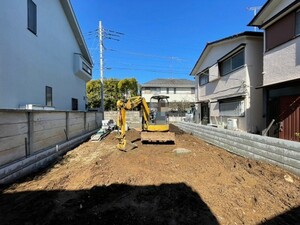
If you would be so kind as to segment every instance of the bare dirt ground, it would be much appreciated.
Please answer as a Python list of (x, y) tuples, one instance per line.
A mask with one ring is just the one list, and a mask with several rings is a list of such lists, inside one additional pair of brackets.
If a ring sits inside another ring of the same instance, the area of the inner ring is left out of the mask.
[[(101, 142), (86, 142), (67, 154), (49, 169), (12, 185), (1, 190), (0, 201), (0, 224), (23, 224), (27, 225), (40, 224), (174, 224), (220, 224), (224, 225), (245, 224), (300, 224), (300, 179), (279, 168), (265, 163), (247, 159), (231, 154), (183, 132), (172, 125), (172, 130), (176, 132), (176, 145), (142, 145), (139, 139), (139, 132), (132, 130), (127, 133), (128, 140), (134, 141), (139, 147), (128, 152), (118, 151), (115, 147), (117, 141), (113, 132)], [(178, 148), (182, 148), (192, 151), (184, 154), (172, 151)]]

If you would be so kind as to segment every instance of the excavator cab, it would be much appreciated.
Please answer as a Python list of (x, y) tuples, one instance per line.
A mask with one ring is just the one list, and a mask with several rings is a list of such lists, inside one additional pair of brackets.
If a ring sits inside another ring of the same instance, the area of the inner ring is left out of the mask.
[(150, 114), (151, 118), (150, 120), (150, 124), (167, 124), (169, 123), (168, 118), (169, 104), (168, 100), (169, 96), (158, 95), (156, 96), (152, 96), (150, 100), (150, 109), (151, 113)]
[(160, 143), (165, 142), (174, 143), (175, 141), (175, 134), (171, 132), (169, 132), (169, 119), (168, 114), (169, 108), (169, 104), (168, 100), (169, 96), (159, 95), (155, 95), (150, 98), (149, 108), (150, 110), (149, 121), (146, 126), (144, 126), (145, 122), (143, 117), (143, 125), (141, 135), (141, 140), (143, 143), (150, 142), (158, 142)]

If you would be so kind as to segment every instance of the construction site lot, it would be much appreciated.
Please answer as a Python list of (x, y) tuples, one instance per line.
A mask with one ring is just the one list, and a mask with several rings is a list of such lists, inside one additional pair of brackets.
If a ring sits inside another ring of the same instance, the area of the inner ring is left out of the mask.
[(171, 131), (176, 133), (176, 144), (142, 144), (140, 140), (140, 133), (134, 129), (129, 130), (126, 136), (128, 141), (133, 141), (138, 147), (127, 152), (120, 151), (116, 149), (117, 140), (114, 133), (109, 134), (105, 139), (99, 142), (88, 141), (69, 152), (45, 170), (1, 189), (0, 204), (0, 224), (23, 224), (27, 225), (42, 224), (133, 224), (220, 224), (224, 225), (257, 224), (300, 224), (300, 178), (276, 166), (238, 156), (216, 147), (182, 131), (175, 126), (171, 125)]

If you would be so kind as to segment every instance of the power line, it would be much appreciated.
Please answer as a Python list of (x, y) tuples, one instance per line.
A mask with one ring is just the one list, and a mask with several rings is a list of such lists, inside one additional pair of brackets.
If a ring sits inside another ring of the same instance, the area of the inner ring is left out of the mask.
[[(104, 69), (111, 70), (124, 70), (139, 71), (151, 72), (156, 73), (165, 73), (170, 74), (170, 71), (163, 70), (159, 70), (145, 69), (134, 68), (124, 67), (108, 67)], [(174, 75), (175, 74), (187, 75), (189, 73), (187, 73), (176, 71), (174, 72), (173, 70)]]
[(147, 57), (158, 58), (172, 60), (180, 61), (184, 61), (186, 60), (178, 57), (172, 56), (165, 56), (155, 55), (143, 53), (137, 52), (125, 51), (112, 49), (106, 48), (106, 50), (108, 50), (112, 52), (118, 52), (128, 54), (140, 56)]

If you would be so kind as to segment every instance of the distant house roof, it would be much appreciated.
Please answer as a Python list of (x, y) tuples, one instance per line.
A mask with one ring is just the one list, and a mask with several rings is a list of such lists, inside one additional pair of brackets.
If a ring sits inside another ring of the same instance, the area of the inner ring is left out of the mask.
[(93, 64), (92, 61), (91, 57), (86, 44), (80, 28), (76, 18), (75, 14), (71, 5), (70, 0), (60, 0), (60, 2), (66, 15), (66, 16), (71, 27), (78, 44), (81, 51), (82, 57), (91, 65)]
[(242, 37), (248, 36), (255, 37), (263, 37), (263, 33), (261, 32), (260, 32), (247, 31), (240, 33), (224, 38), (208, 43), (206, 45), (200, 56), (197, 61), (195, 65), (190, 73), (190, 75), (196, 76), (196, 71), (199, 65), (205, 57), (207, 53), (211, 50), (212, 47), (220, 43), (228, 41)]
[(156, 80), (152, 80), (141, 85), (143, 87), (195, 87), (195, 81), (190, 80), (186, 79), (154, 79)]

